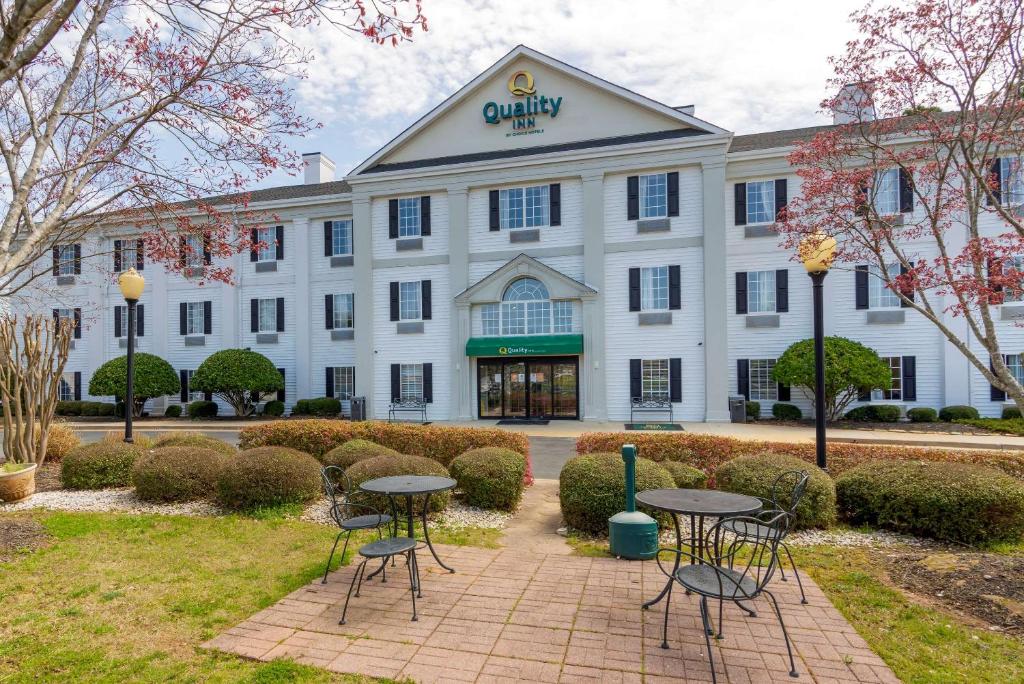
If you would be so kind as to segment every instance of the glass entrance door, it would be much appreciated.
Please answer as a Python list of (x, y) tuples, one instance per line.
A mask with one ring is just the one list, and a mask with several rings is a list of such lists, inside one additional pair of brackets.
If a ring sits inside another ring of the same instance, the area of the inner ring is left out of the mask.
[(579, 417), (578, 402), (578, 357), (539, 357), (534, 358), (500, 359), (479, 359), (478, 364), (478, 414), (480, 418), (498, 418), (575, 419)]
[(552, 386), (552, 364), (538, 361), (531, 361), (528, 365), (529, 389), (529, 418), (545, 418), (552, 415), (552, 396), (551, 392)]
[(504, 364), (503, 382), (504, 406), (503, 417), (527, 417), (527, 393), (526, 366), (525, 362), (513, 362)]

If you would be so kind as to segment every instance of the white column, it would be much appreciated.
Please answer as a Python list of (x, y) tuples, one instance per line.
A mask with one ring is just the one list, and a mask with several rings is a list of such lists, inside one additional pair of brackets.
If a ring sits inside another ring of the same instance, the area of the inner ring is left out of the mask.
[(312, 372), (311, 367), (312, 341), (310, 275), (312, 268), (310, 242), (310, 225), (307, 217), (295, 217), (293, 221), (291, 248), (294, 261), (295, 277), (295, 291), (294, 305), (296, 309), (295, 376), (296, 388), (292, 403), (295, 399), (312, 397)]
[[(352, 200), (353, 217), (354, 295), (356, 302), (372, 302), (373, 293), (372, 268), (373, 246), (370, 199), (367, 195), (357, 195)], [(373, 317), (379, 314), (371, 307), (363, 307), (364, 312), (357, 315), (354, 333), (356, 351), (355, 394), (366, 398), (368, 418), (374, 418), (374, 383), (375, 363), (373, 330), (374, 322)]]
[(728, 405), (728, 367), (726, 243), (725, 222), (725, 158), (702, 162), (703, 208), (703, 228), (704, 319), (705, 323), (704, 339), (705, 365), (705, 420), (709, 422), (724, 422), (729, 420)]
[[(451, 308), (450, 355), (452, 372), (451, 383), (451, 417), (461, 420), (473, 419), (474, 414), (472, 403), (472, 376), (469, 359), (465, 354), (465, 345), (470, 335), (468, 306), (456, 306), (453, 301), (449, 304)], [(447, 187), (449, 206), (449, 279), (451, 297), (457, 295), (469, 286), (468, 186), (463, 185)]]
[(584, 356), (581, 360), (581, 397), (584, 405), (580, 407), (580, 416), (587, 419), (602, 420), (607, 418), (607, 403), (605, 357), (605, 310), (604, 286), (605, 272), (604, 231), (605, 225), (603, 172), (587, 173), (582, 177), (583, 191), (584, 259), (584, 282), (597, 291), (596, 297), (583, 303)]

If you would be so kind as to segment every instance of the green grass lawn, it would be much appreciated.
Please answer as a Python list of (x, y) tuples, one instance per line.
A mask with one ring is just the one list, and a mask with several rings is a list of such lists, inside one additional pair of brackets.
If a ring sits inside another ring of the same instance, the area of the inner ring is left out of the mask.
[[(72, 681), (79, 682), (252, 682), (256, 684), (280, 682), (378, 682), (373, 678), (343, 676), (289, 662), (263, 664), (199, 649), (198, 645), (320, 575), (334, 536), (330, 527), (266, 516), (261, 519), (237, 516), (202, 518), (108, 514), (31, 513), (53, 537), (52, 544), (0, 566), (0, 682)], [(495, 545), (498, 531), (469, 529), (453, 533), (432, 529), (435, 542)]]

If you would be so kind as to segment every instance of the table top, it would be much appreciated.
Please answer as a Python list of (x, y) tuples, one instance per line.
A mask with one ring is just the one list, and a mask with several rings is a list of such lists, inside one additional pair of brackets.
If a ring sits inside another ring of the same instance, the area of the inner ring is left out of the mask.
[(377, 478), (366, 481), (359, 485), (360, 489), (372, 493), (399, 496), (408, 496), (426, 494), (443, 491), (454, 488), (457, 484), (455, 480), (447, 477), (438, 476), (400, 475)]
[(637, 503), (653, 509), (683, 514), (715, 516), (740, 515), (757, 512), (762, 508), (762, 502), (754, 497), (715, 490), (697, 489), (654, 489), (641, 492), (636, 495)]

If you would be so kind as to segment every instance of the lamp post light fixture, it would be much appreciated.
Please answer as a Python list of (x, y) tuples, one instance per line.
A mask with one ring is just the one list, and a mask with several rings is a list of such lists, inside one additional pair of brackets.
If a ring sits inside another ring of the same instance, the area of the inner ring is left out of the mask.
[(118, 285), (127, 305), (127, 379), (125, 403), (125, 425), (124, 442), (129, 443), (133, 442), (132, 426), (134, 402), (134, 362), (136, 323), (136, 306), (143, 292), (145, 279), (132, 267), (118, 278)]
[(799, 251), (801, 259), (812, 281), (814, 321), (815, 379), (815, 423), (816, 465), (823, 470), (827, 469), (825, 416), (824, 405), (825, 386), (823, 312), (823, 281), (828, 272), (835, 254), (836, 242), (834, 238), (821, 233), (817, 233), (807, 237), (801, 242)]

